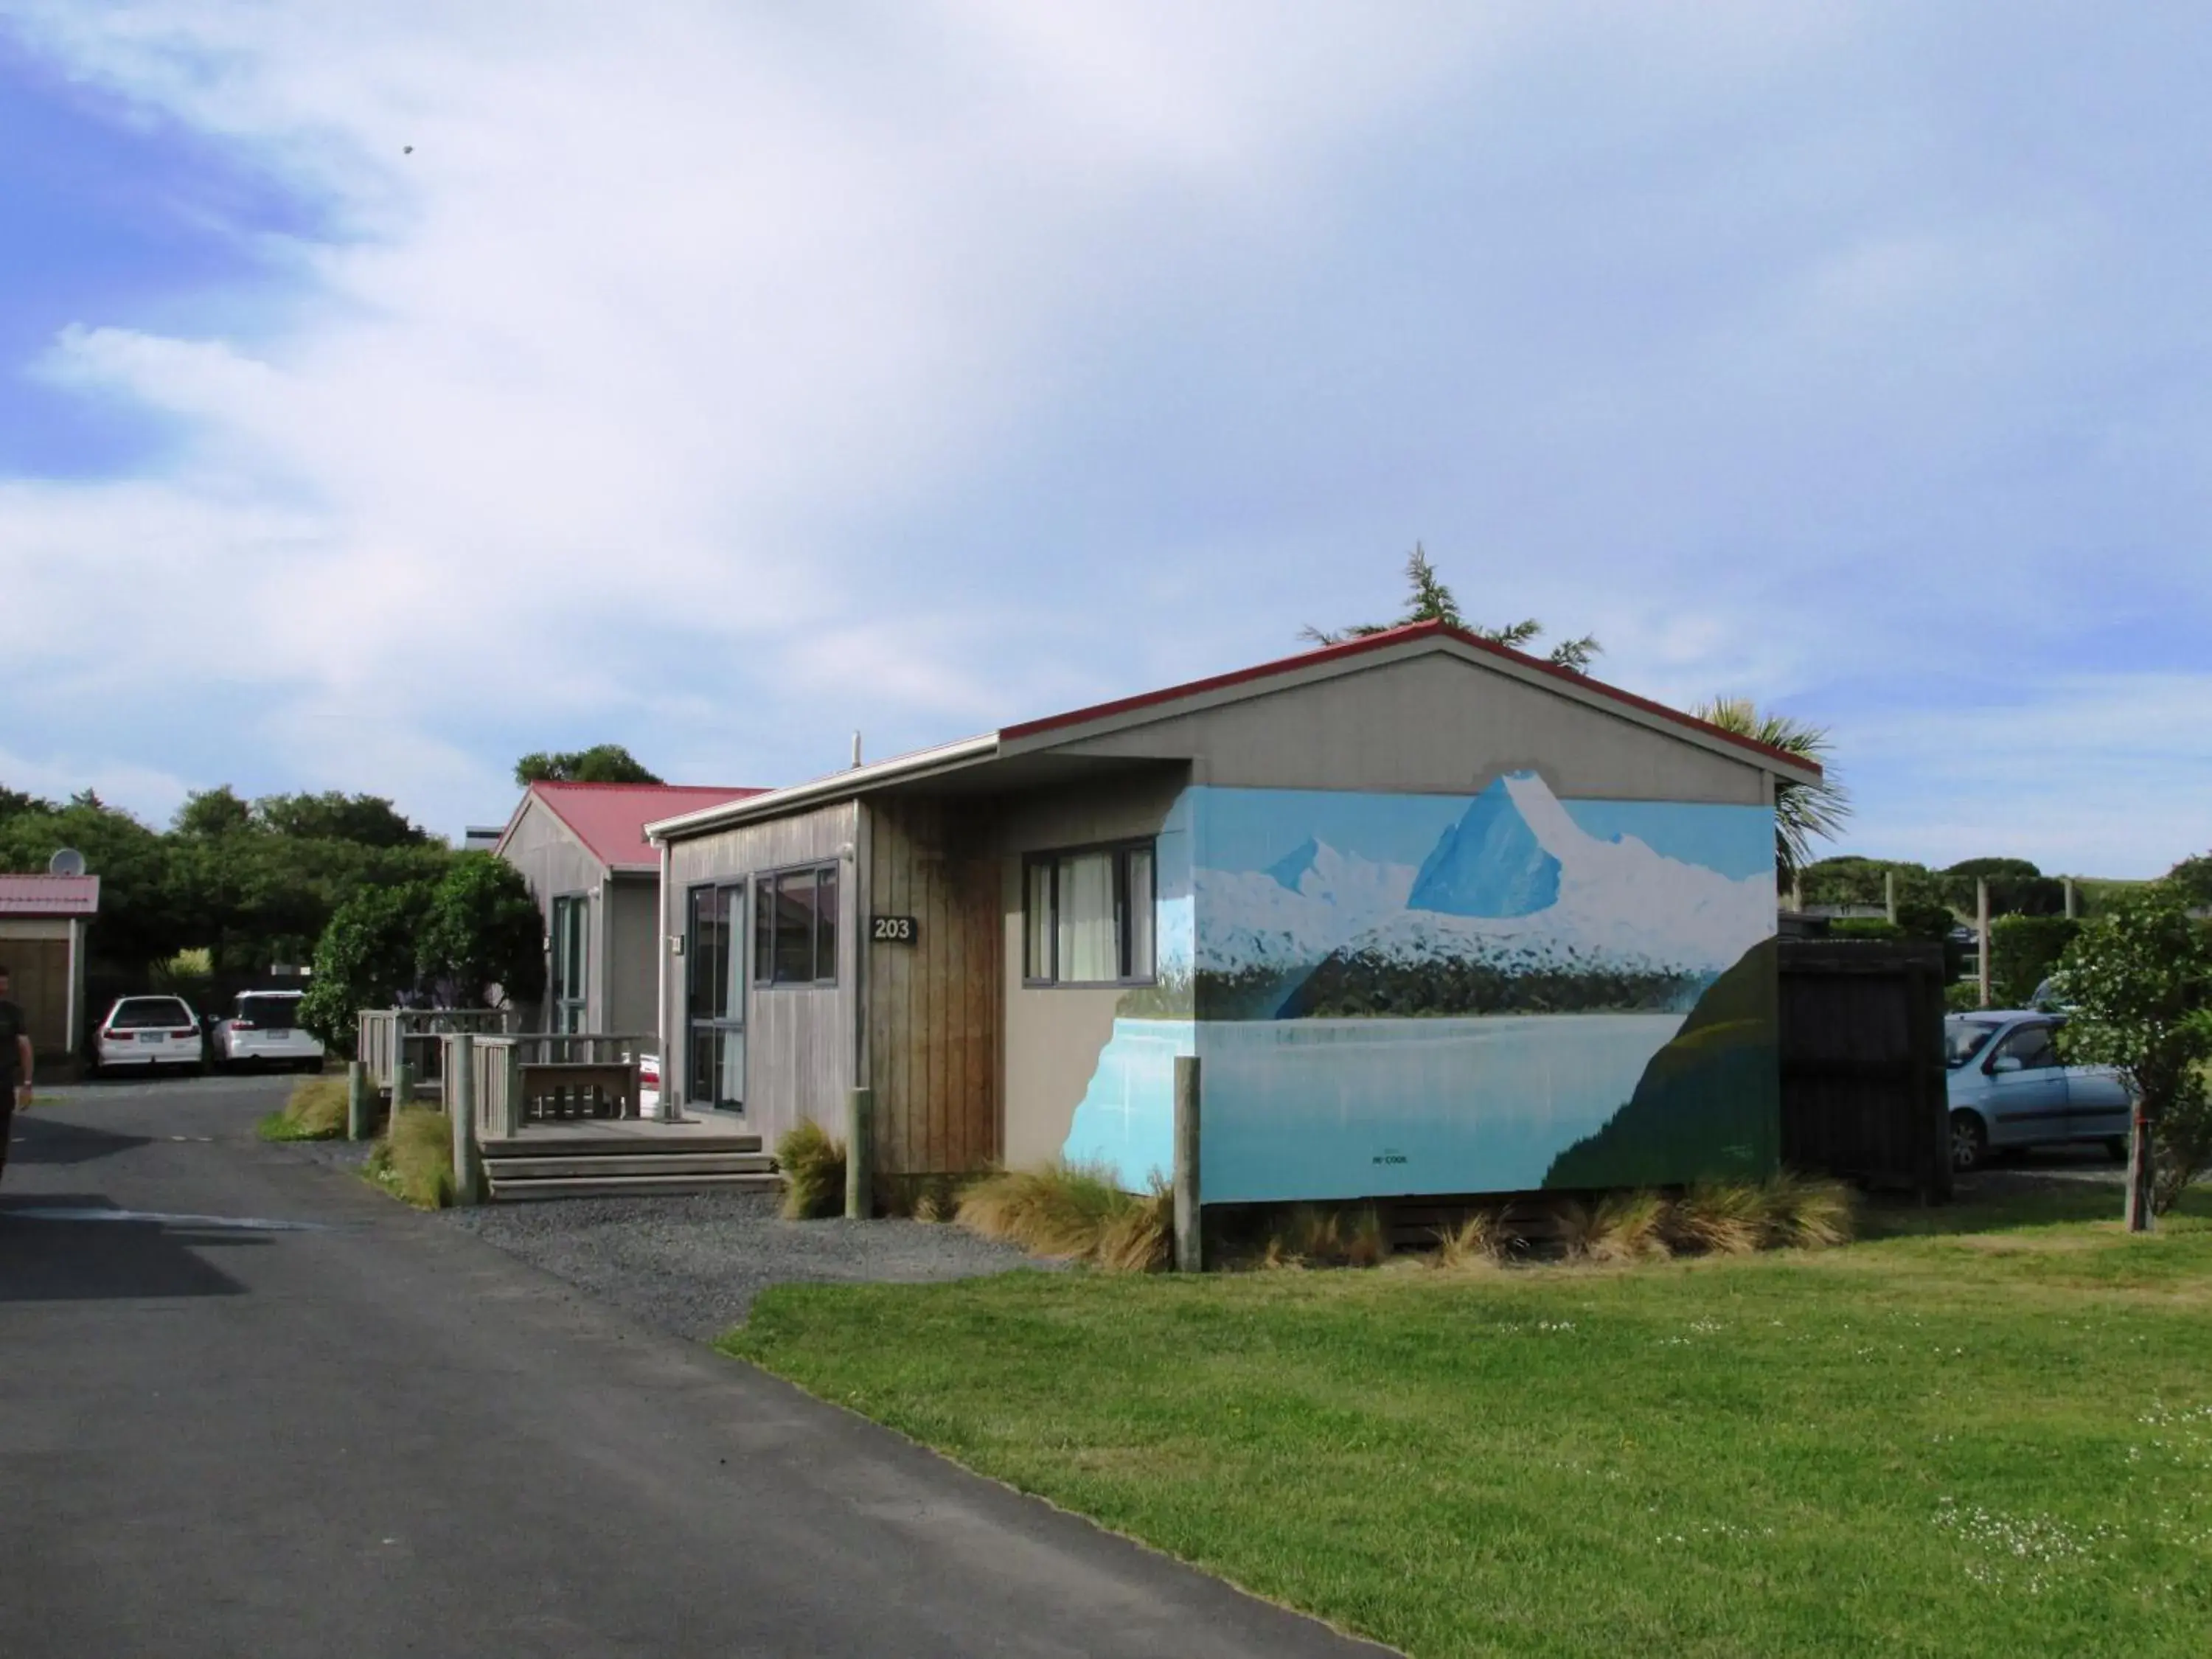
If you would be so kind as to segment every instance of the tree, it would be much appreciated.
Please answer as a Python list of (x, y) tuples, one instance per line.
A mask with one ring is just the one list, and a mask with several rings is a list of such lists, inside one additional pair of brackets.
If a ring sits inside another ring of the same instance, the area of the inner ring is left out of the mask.
[(1987, 881), (1992, 915), (2060, 916), (2064, 909), (2064, 884), (2059, 878), (2045, 876), (2033, 862), (2017, 858), (1990, 857), (1964, 860), (1940, 872), (1944, 898), (1956, 909), (1970, 915), (1977, 910), (1978, 883)]
[(180, 836), (210, 839), (250, 831), (257, 826), (252, 808), (226, 783), (212, 788), (191, 793), (173, 818), (173, 832)]
[(2165, 880), (2182, 894), (2187, 903), (2197, 908), (2212, 907), (2212, 852), (2183, 859), (2167, 872)]
[(2115, 1066), (2127, 1081), (2137, 1103), (2130, 1168), (2128, 1224), (2132, 1231), (2148, 1228), (2151, 1215), (2170, 1210), (2192, 1181), (2212, 1167), (2212, 1098), (2208, 1098), (2205, 1066), (2212, 1058), (2212, 933), (2187, 915), (2184, 894), (2166, 884), (2150, 884), (2115, 898), (2105, 915), (2086, 924), (2061, 961), (2055, 980), (2059, 1000), (2073, 1007), (2061, 1039), (2069, 1060)]
[[(1544, 633), (1543, 624), (1532, 617), (1497, 629), (1468, 621), (1459, 610), (1455, 596), (1437, 574), (1422, 545), (1417, 543), (1403, 568), (1408, 586), (1407, 611), (1391, 623), (1359, 623), (1330, 633), (1309, 625), (1300, 636), (1319, 645), (1333, 645), (1422, 623), (1437, 623), (1473, 634), (1478, 637), (1518, 650), (1529, 646)], [(1594, 636), (1586, 635), (1557, 643), (1547, 654), (1549, 662), (1583, 673), (1602, 648)]]
[(0, 821), (0, 871), (44, 872), (54, 851), (66, 846), (83, 853), (88, 871), (102, 878), (100, 913), (91, 926), (92, 946), (104, 960), (137, 971), (193, 944), (190, 896), (179, 888), (174, 859), (167, 839), (126, 812), (108, 806), (88, 790), (58, 808), (44, 802)]
[(350, 1057), (356, 1049), (357, 1011), (364, 1007), (389, 1008), (412, 994), (418, 980), (417, 941), (434, 891), (429, 883), (362, 886), (338, 905), (316, 946), (312, 981), (297, 1012), (301, 1024), (335, 1052)]
[(515, 782), (526, 786), (536, 781), (658, 784), (664, 781), (637, 761), (624, 746), (613, 744), (601, 744), (580, 751), (535, 752), (523, 756), (515, 764)]
[(428, 832), (405, 817), (387, 798), (331, 791), (322, 793), (276, 794), (262, 798), (254, 803), (254, 818), (276, 834), (296, 839), (343, 841), (367, 847), (395, 848), (430, 844), (433, 839)]
[(544, 924), (543, 916), (519, 870), (487, 853), (459, 854), (432, 890), (417, 943), (416, 965), (421, 982), (436, 987), (441, 1002), (455, 1006), (489, 1006), (495, 987), (508, 1000), (536, 1001), (544, 991)]
[(1823, 767), (1823, 776), (1815, 784), (1778, 777), (1775, 785), (1777, 879), (1786, 885), (1806, 862), (1814, 839), (1832, 839), (1852, 813), (1849, 793), (1828, 764), (1833, 744), (1828, 730), (1781, 714), (1759, 711), (1748, 699), (1717, 696), (1691, 712), (1706, 723)]

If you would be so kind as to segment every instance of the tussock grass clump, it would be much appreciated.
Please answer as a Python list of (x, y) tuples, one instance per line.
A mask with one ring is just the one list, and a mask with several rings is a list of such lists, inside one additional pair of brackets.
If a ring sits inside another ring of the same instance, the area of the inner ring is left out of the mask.
[(1856, 1207), (1855, 1194), (1844, 1184), (1784, 1170), (1770, 1178), (1759, 1189), (1766, 1210), (1767, 1243), (1773, 1247), (1814, 1249), (1832, 1247), (1849, 1242), (1856, 1231)]
[(971, 1183), (959, 1198), (956, 1218), (960, 1224), (985, 1237), (1018, 1244), (1037, 1255), (1094, 1262), (1109, 1271), (1154, 1271), (1166, 1265), (1172, 1215), (1172, 1190), (1158, 1181), (1146, 1196), (1123, 1192), (1104, 1171), (1079, 1166), (1055, 1166), (1039, 1170), (996, 1172)]
[(388, 1192), (418, 1208), (434, 1209), (450, 1206), (454, 1194), (451, 1122), (441, 1109), (404, 1105), (393, 1113), (385, 1133), (373, 1146), (365, 1170), (368, 1177)]
[(1572, 1200), (1558, 1210), (1558, 1237), (1567, 1259), (1612, 1263), (1626, 1263), (1668, 1258), (1673, 1252), (1667, 1237), (1672, 1208), (1662, 1194), (1647, 1189), (1609, 1192), (1594, 1203)]
[(346, 1079), (340, 1077), (319, 1077), (303, 1081), (295, 1087), (282, 1110), (261, 1119), (256, 1129), (263, 1139), (279, 1141), (338, 1139), (346, 1133), (348, 1105)]
[(1515, 1241), (1504, 1226), (1501, 1216), (1495, 1211), (1476, 1210), (1455, 1225), (1437, 1230), (1437, 1249), (1430, 1260), (1431, 1266), (1443, 1270), (1488, 1269), (1502, 1266), (1514, 1249)]
[(846, 1191), (846, 1146), (810, 1119), (788, 1130), (778, 1141), (775, 1156), (786, 1183), (781, 1212), (786, 1219), (800, 1220), (833, 1217), (843, 1213)]
[(1102, 1230), (1094, 1258), (1104, 1271), (1117, 1273), (1152, 1273), (1166, 1271), (1173, 1261), (1173, 1193), (1171, 1185), (1155, 1176), (1148, 1194), (1137, 1197), (1107, 1219)]
[(1671, 1206), (1666, 1231), (1668, 1242), (1675, 1249), (1717, 1255), (1741, 1255), (1758, 1250), (1767, 1238), (1767, 1208), (1762, 1188), (1738, 1183), (1695, 1182)]
[(1389, 1237), (1380, 1211), (1372, 1205), (1350, 1209), (1302, 1203), (1272, 1216), (1260, 1243), (1259, 1256), (1264, 1265), (1277, 1267), (1373, 1267), (1390, 1255)]

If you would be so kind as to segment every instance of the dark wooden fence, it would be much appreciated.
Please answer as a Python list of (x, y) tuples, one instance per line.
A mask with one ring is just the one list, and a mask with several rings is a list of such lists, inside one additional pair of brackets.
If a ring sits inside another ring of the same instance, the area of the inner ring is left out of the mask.
[(1869, 1186), (1912, 1192), (1926, 1202), (1947, 1201), (1952, 1194), (1942, 1030), (1945, 971), (1942, 947), (1932, 944), (1784, 939), (1780, 942), (1781, 1151), (1785, 1166), (1809, 1172), (1824, 1172)]

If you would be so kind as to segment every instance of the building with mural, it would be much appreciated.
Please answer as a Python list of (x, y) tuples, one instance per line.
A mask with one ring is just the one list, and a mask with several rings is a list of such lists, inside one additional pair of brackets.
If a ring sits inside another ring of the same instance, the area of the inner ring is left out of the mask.
[(1175, 1059), (1200, 1058), (1206, 1200), (1223, 1203), (1583, 1188), (1765, 1173), (1778, 1153), (1773, 787), (1819, 775), (1808, 764), (1581, 675), (1431, 623), (1023, 725), (653, 824), (662, 866), (662, 1036), (681, 1110), (723, 1114), (772, 1138), (803, 1116), (836, 1125), (848, 1088), (874, 1091), (880, 1167), (892, 1178), (1064, 1160), (1107, 1167), (1135, 1188), (1170, 1164)]

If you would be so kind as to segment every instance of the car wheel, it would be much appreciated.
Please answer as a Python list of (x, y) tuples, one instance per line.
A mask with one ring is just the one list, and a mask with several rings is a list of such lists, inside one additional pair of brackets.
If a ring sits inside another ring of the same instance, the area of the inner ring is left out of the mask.
[(2124, 1164), (2129, 1161), (2131, 1151), (2129, 1138), (2123, 1136), (2114, 1136), (2107, 1139), (2104, 1143), (2109, 1158), (2115, 1163)]
[(1961, 1110), (1953, 1113), (1950, 1121), (1950, 1141), (1952, 1164), (1954, 1171), (1969, 1172), (1980, 1169), (1987, 1163), (1989, 1152), (1987, 1132), (1982, 1120), (1972, 1112)]

